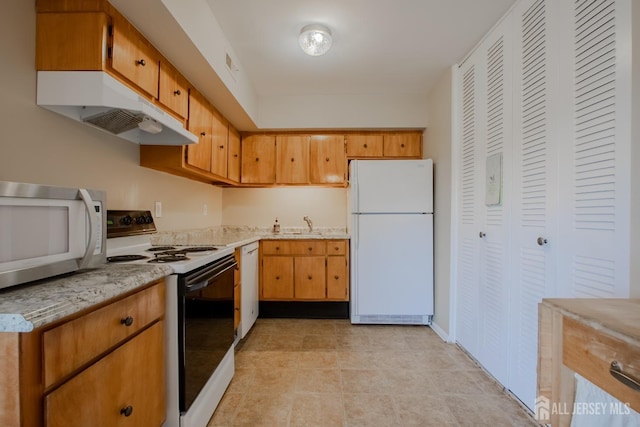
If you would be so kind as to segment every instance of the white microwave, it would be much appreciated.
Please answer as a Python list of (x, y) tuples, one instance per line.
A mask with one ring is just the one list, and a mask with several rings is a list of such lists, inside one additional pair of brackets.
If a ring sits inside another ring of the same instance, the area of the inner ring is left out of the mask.
[(24, 283), (101, 265), (106, 263), (106, 215), (103, 215), (106, 203), (106, 193), (101, 191), (73, 188), (65, 188), (23, 183), (0, 181), (0, 289)]

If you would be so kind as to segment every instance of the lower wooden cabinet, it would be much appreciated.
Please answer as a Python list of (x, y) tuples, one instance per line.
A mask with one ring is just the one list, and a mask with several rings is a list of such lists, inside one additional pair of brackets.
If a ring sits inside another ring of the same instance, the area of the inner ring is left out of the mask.
[(95, 426), (116, 427), (120, 426), (143, 427), (159, 427), (165, 418), (164, 397), (164, 369), (162, 352), (163, 348), (164, 324), (161, 320), (75, 376), (61, 386), (45, 396), (45, 426), (50, 427), (78, 427)]
[(349, 297), (349, 281), (348, 240), (281, 240), (262, 240), (260, 244), (260, 300), (267, 301), (347, 301)]
[[(76, 426), (109, 427), (160, 427), (165, 419), (165, 384), (164, 347), (165, 283), (162, 279), (135, 293), (27, 333), (0, 333), (0, 349), (3, 355), (3, 364), (0, 375), (0, 425), (27, 427), (72, 427)], [(11, 381), (7, 381), (7, 373), (11, 373)]]

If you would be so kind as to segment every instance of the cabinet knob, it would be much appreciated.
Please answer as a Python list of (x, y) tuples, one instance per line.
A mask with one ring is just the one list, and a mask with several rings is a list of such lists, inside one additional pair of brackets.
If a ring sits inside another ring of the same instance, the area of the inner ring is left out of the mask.
[(177, 96), (181, 95), (181, 91), (179, 90), (180, 89), (176, 90), (172, 93), (175, 93), (173, 94)]
[(325, 161), (329, 162), (331, 160), (329, 159), (331, 158), (327, 157), (326, 156)]
[(223, 150), (221, 149), (224, 149), (224, 145), (220, 145), (219, 148), (219, 149)]
[(241, 308), (237, 307), (236, 306), (235, 311), (240, 311), (240, 309)]
[(143, 59), (139, 59), (141, 60), (136, 60), (136, 65), (145, 66), (146, 66), (146, 61)]
[(312, 247), (308, 247), (308, 250), (311, 251), (314, 249)]
[(363, 147), (366, 148), (369, 146), (365, 143), (364, 145), (363, 143)]
[(202, 137), (206, 136), (206, 133), (205, 132), (201, 132), (200, 134)]
[(312, 276), (310, 274), (308, 277), (308, 280), (312, 280)]
[(486, 233), (485, 233), (481, 231), (480, 233), (479, 231), (479, 236), (480, 238), (484, 238), (486, 235)]
[(275, 247), (275, 250), (278, 251), (280, 250), (280, 247)]
[(257, 163), (259, 160), (259, 158), (256, 157), (255, 160)]
[(280, 280), (280, 276), (276, 276), (275, 278), (276, 280)]
[(339, 278), (338, 274), (337, 276), (336, 274), (334, 277), (335, 280), (338, 280)]
[(236, 158), (238, 157), (238, 154), (234, 154), (233, 157)]
[(547, 239), (542, 237), (538, 237), (537, 240), (537, 244), (540, 246), (542, 246), (548, 243)]
[(334, 247), (334, 248), (337, 252), (339, 249), (339, 247)]
[(122, 324), (128, 327), (132, 325), (134, 320), (133, 317), (129, 316), (126, 317), (122, 319), (121, 320), (121, 324)]
[(294, 158), (289, 159), (292, 161), (290, 162), (294, 162)]
[(402, 149), (403, 148), (405, 147), (405, 144), (402, 144), (400, 145)]
[(133, 411), (133, 407), (130, 405), (128, 405), (120, 410), (120, 414), (125, 415), (123, 416), (127, 417), (131, 416)]

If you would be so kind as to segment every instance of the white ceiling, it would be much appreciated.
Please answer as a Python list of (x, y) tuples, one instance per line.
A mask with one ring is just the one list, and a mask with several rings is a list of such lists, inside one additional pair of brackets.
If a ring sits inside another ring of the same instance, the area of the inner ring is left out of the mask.
[[(320, 1), (298, 0), (206, 0), (258, 96), (318, 95), (427, 94), (435, 83), (450, 66), (463, 58), (511, 6), (516, 0), (324, 0)], [(320, 22), (331, 29), (334, 41), (332, 49), (324, 56), (312, 57), (305, 55), (297, 45), (297, 36), (303, 25)]]
[[(464, 58), (516, 0), (324, 0), (316, 2), (300, 0), (108, 0), (150, 40), (233, 125), (241, 130), (276, 129), (326, 129), (423, 128), (428, 126), (428, 95), (433, 86), (451, 66)], [(334, 46), (325, 56), (315, 57), (306, 56), (298, 46), (297, 37), (301, 28), (310, 23), (326, 24), (334, 34)], [(238, 69), (232, 76), (225, 64), (226, 55), (231, 56)]]

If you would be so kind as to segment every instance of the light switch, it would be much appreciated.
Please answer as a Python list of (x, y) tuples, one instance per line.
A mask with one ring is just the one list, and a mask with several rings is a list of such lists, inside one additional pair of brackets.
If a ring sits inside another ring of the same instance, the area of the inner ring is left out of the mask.
[(155, 217), (158, 218), (162, 217), (162, 204), (160, 201), (156, 201), (155, 204)]

